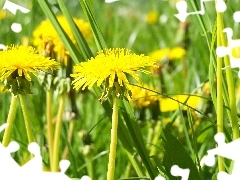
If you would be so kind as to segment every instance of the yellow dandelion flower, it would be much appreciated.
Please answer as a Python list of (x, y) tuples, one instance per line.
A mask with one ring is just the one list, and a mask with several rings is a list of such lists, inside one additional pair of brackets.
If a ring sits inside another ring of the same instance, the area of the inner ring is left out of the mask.
[[(183, 108), (183, 110), (187, 110), (187, 107), (181, 104), (178, 102), (185, 103), (186, 101), (186, 105), (193, 107), (191, 108), (196, 108), (201, 99), (200, 97), (194, 96), (182, 95), (174, 95), (176, 96), (171, 96), (172, 99), (168, 98), (161, 98), (159, 99), (160, 105), (160, 111), (163, 112), (174, 111), (178, 109), (182, 106)], [(177, 100), (180, 102), (174, 101), (176, 100)]]
[(182, 58), (184, 55), (185, 57), (186, 51), (184, 48), (180, 47), (175, 47), (173, 48), (172, 48), (169, 54), (169, 60), (176, 60)]
[[(60, 38), (49, 20), (43, 20), (37, 27), (34, 31), (33, 34), (33, 45), (37, 47), (45, 55), (49, 56), (53, 56), (60, 61), (66, 61), (68, 58), (69, 54), (62, 43)], [(91, 39), (92, 36), (91, 31), (90, 24), (81, 19), (73, 18), (74, 21), (76, 25), (83, 35), (87, 40)], [(58, 16), (57, 19), (60, 24), (73, 43), (76, 44), (76, 41), (74, 36), (65, 17), (63, 16)]]
[(132, 99), (131, 103), (134, 107), (135, 106), (139, 108), (148, 107), (151, 105), (155, 105), (158, 100), (158, 98), (154, 92), (148, 90), (148, 89), (156, 91), (158, 90), (152, 88), (147, 85), (146, 86), (144, 83), (143, 88), (136, 86), (131, 86), (130, 89), (132, 93)]
[(0, 81), (2, 81), (6, 79), (15, 72), (17, 76), (23, 77), (29, 81), (31, 81), (30, 73), (31, 74), (35, 74), (33, 75), (37, 76), (36, 72), (38, 71), (42, 71), (53, 70), (58, 68), (58, 63), (53, 60), (51, 60), (41, 55), (36, 53), (36, 51), (33, 47), (29, 46), (10, 46), (12, 47), (7, 47), (7, 49), (3, 51), (0, 51)]
[[(96, 82), (99, 87), (105, 80), (107, 88), (111, 88), (114, 86), (116, 89), (121, 88), (126, 88), (125, 92), (129, 90), (129, 82), (127, 78), (126, 74), (128, 74), (134, 78), (137, 82), (141, 82), (139, 75), (135, 72), (151, 73), (148, 71), (142, 68), (147, 67), (155, 66), (156, 61), (148, 56), (141, 55), (137, 55), (132, 53), (128, 50), (123, 48), (115, 48), (113, 49), (107, 49), (104, 51), (100, 51), (96, 57), (91, 59), (86, 62), (83, 62), (75, 66), (74, 65), (74, 70), (75, 74), (70, 75), (77, 79), (73, 80), (74, 88), (78, 89), (82, 87), (83, 91), (86, 87), (91, 88)], [(115, 81), (119, 86), (120, 87), (115, 87)]]
[(161, 49), (151, 52), (149, 55), (149, 56), (158, 61), (160, 61), (164, 59), (164, 58), (168, 58), (170, 52), (170, 48), (163, 48), (165, 49)]
[(6, 16), (6, 12), (4, 10), (0, 10), (0, 20), (4, 19)]
[(158, 20), (159, 15), (157, 11), (152, 11), (148, 13), (146, 17), (146, 22), (149, 24), (156, 24)]
[(186, 50), (181, 47), (175, 47), (171, 49), (169, 48), (165, 48), (154, 51), (149, 54), (149, 56), (150, 56), (158, 61), (160, 61), (166, 58), (166, 59), (171, 60), (169, 61), (176, 60), (181, 58), (186, 55)]

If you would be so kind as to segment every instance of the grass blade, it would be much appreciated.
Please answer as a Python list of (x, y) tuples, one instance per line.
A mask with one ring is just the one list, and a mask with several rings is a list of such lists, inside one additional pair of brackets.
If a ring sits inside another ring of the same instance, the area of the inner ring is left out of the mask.
[(92, 13), (90, 6), (89, 6), (87, 1), (85, 0), (79, 0), (83, 10), (85, 14), (88, 19), (88, 20), (91, 25), (95, 40), (98, 50), (102, 50), (106, 48), (107, 48), (107, 46), (104, 39), (100, 29), (95, 19), (93, 14)]
[(77, 27), (72, 18), (69, 12), (64, 4), (64, 2), (62, 0), (58, 0), (58, 3), (61, 10), (63, 14), (67, 20), (74, 36), (81, 52), (85, 60), (86, 60), (93, 56), (93, 55), (84, 37), (81, 32)]
[(42, 1), (38, 1), (39, 4), (47, 17), (59, 35), (62, 41), (65, 46), (65, 47), (70, 54), (71, 57), (75, 63), (79, 63), (79, 59), (82, 59), (82, 56), (76, 47), (71, 41), (67, 34), (66, 34), (61, 26), (57, 20), (53, 12), (49, 6), (49, 4), (44, 0), (40, 0)]
[(143, 142), (144, 142), (141, 131), (133, 113), (132, 109), (128, 101), (124, 100), (123, 99), (122, 114), (123, 116), (130, 133), (136, 148), (151, 178), (152, 179), (153, 179), (157, 176), (157, 172), (152, 163), (148, 154), (145, 146)]

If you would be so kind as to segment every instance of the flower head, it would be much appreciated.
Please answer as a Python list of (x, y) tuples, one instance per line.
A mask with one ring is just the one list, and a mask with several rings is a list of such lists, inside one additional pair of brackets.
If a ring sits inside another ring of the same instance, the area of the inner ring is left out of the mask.
[(186, 50), (184, 48), (180, 47), (176, 47), (172, 48), (169, 54), (169, 60), (175, 60), (180, 59), (186, 55)]
[(4, 10), (0, 10), (0, 20), (4, 19), (6, 16), (6, 12)]
[(165, 49), (160, 49), (152, 52), (148, 55), (155, 59), (159, 61), (164, 60), (162, 59), (168, 58), (170, 51), (170, 49), (168, 48), (163, 48)]
[(132, 53), (128, 50), (123, 48), (116, 48), (114, 49), (107, 49), (104, 51), (100, 51), (96, 57), (91, 59), (86, 62), (83, 62), (75, 66), (74, 69), (75, 74), (70, 75), (77, 79), (73, 80), (74, 88), (78, 89), (82, 87), (83, 91), (86, 87), (90, 88), (96, 83), (99, 87), (105, 80), (105, 87), (108, 93), (113, 87), (118, 92), (116, 93), (120, 95), (125, 95), (130, 98), (129, 89), (130, 90), (128, 86), (129, 82), (126, 75), (127, 74), (133, 77), (137, 82), (141, 82), (140, 78), (137, 72), (151, 73), (143, 68), (148, 67), (155, 66), (155, 60), (147, 56), (141, 55), (137, 55)]
[(158, 12), (156, 11), (152, 11), (148, 13), (146, 17), (146, 22), (149, 24), (156, 24), (158, 20), (159, 16)]
[[(67, 61), (69, 54), (65, 48), (59, 36), (49, 20), (45, 20), (41, 22), (41, 24), (34, 30), (33, 35), (33, 45), (35, 46), (45, 55), (53, 57), (62, 62), (67, 63)], [(90, 24), (81, 19), (73, 18), (74, 21), (76, 25), (86, 39), (90, 39), (92, 36), (91, 31)], [(57, 19), (63, 29), (75, 45), (76, 41), (72, 32), (65, 17), (63, 16), (58, 16)]]
[(167, 59), (171, 61), (180, 59), (185, 56), (186, 52), (186, 50), (181, 47), (175, 47), (171, 49), (169, 48), (165, 48), (154, 51), (149, 54), (149, 56), (150, 56), (155, 59), (159, 61), (161, 61), (166, 58)]
[(183, 111), (184, 110), (187, 110), (187, 106), (184, 106), (185, 105), (178, 103), (180, 102), (192, 107), (192, 108), (196, 108), (201, 99), (200, 97), (196, 96), (190, 96), (189, 98), (189, 95), (175, 95), (170, 97), (173, 99), (167, 98), (161, 98), (159, 99), (160, 105), (160, 111), (163, 112), (174, 111), (178, 109), (179, 109), (179, 107), (183, 106)]
[(3, 80), (8, 78), (9, 76), (15, 72), (17, 72), (17, 76), (23, 76), (29, 81), (31, 81), (30, 73), (35, 75), (37, 77), (36, 72), (38, 71), (42, 71), (53, 70), (58, 68), (58, 63), (53, 60), (51, 60), (41, 55), (36, 53), (36, 51), (33, 47), (29, 46), (28, 47), (24, 46), (12, 46), (6, 48), (8, 49), (4, 51), (0, 51), (0, 81), (4, 81)]
[(186, 50), (181, 47), (175, 47), (171, 49), (169, 48), (165, 48), (157, 50), (154, 51), (149, 54), (149, 56), (158, 61), (156, 63), (160, 65), (156, 68), (154, 66), (151, 70), (154, 75), (159, 75), (163, 66), (164, 66), (165, 62), (167, 61), (171, 62), (175, 60), (178, 60), (185, 56), (186, 52)]
[[(155, 104), (158, 100), (159, 99), (154, 92), (150, 91), (151, 90), (158, 91), (156, 89), (150, 88), (146, 85), (143, 85), (143, 88), (138, 86), (132, 86), (130, 87), (132, 94), (132, 99), (131, 104), (139, 108), (148, 107)], [(149, 88), (150, 90), (148, 90)]]

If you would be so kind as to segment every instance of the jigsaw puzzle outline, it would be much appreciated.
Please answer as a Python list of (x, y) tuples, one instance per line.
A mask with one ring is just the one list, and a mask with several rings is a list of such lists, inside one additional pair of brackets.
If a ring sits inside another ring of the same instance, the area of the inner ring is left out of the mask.
[[(60, 170), (60, 172), (44, 172), (42, 169), (42, 158), (39, 145), (35, 142), (30, 143), (28, 146), (28, 150), (30, 153), (34, 155), (35, 156), (22, 166), (21, 166), (12, 158), (11, 153), (13, 153), (19, 150), (19, 146), (17, 142), (13, 141), (12, 140), (7, 147), (4, 147), (0, 142), (0, 160), (1, 158), (0, 167), (0, 179), (4, 179), (7, 177), (8, 179), (12, 179), (17, 178), (29, 180), (34, 179), (41, 179), (50, 180), (54, 178), (56, 178), (59, 180), (70, 180), (70, 179), (65, 173), (71, 163), (67, 160), (61, 160), (59, 164)], [(4, 124), (0, 126), (0, 132), (4, 130), (7, 126), (7, 124)]]
[[(203, 15), (205, 13), (204, 2), (214, 1), (212, 0), (200, 0), (200, 10), (198, 11), (191, 12), (187, 12), (187, 9), (188, 5), (186, 1), (185, 0), (181, 0), (176, 3), (176, 7), (178, 11), (178, 14), (175, 14), (175, 17), (179, 19), (181, 22), (185, 22), (187, 17), (190, 15), (193, 15), (198, 14)], [(215, 6), (217, 12), (223, 12), (227, 9), (226, 2), (225, 4), (224, 0), (218, 0)]]

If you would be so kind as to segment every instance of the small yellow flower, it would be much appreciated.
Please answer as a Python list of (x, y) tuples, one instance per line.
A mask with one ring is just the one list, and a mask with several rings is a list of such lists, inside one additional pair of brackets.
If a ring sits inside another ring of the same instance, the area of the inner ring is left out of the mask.
[[(135, 72), (142, 72), (147, 74), (151, 72), (143, 69), (144, 67), (148, 67), (155, 66), (156, 61), (148, 56), (132, 54), (129, 50), (122, 48), (116, 48), (112, 49), (107, 49), (104, 51), (100, 51), (96, 57), (91, 59), (86, 62), (83, 62), (75, 66), (74, 65), (74, 70), (75, 74), (70, 75), (77, 79), (73, 80), (74, 88), (78, 89), (82, 87), (83, 91), (86, 87), (91, 88), (96, 82), (99, 87), (105, 80), (105, 85), (108, 90), (113, 87), (121, 94), (118, 90), (122, 88), (126, 88), (125, 92), (130, 90), (129, 87), (129, 82), (126, 75), (127, 74), (131, 75), (137, 82), (141, 82), (139, 75)], [(130, 95), (128, 91), (127, 95), (128, 99)], [(117, 87), (115, 83), (118, 83)]]
[(158, 20), (159, 15), (157, 11), (151, 11), (151, 12), (147, 14), (146, 21), (148, 24), (156, 24)]
[[(41, 22), (41, 24), (34, 30), (33, 35), (33, 45), (37, 47), (44, 55), (53, 57), (60, 61), (64, 62), (65, 66), (66, 65), (69, 55), (69, 54), (65, 48), (58, 34), (57, 33), (49, 20), (45, 20)], [(91, 31), (90, 24), (81, 19), (73, 18), (74, 21), (76, 25), (83, 35), (87, 40), (91, 39), (92, 36)], [(74, 36), (65, 17), (63, 16), (58, 16), (57, 19), (60, 24), (73, 43), (76, 44), (76, 41)]]
[(164, 59), (164, 58), (168, 58), (170, 51), (170, 49), (168, 48), (163, 48), (165, 49), (160, 49), (152, 52), (148, 55), (154, 59), (157, 59), (155, 60), (160, 61)]
[(10, 46), (12, 47), (7, 47), (7, 50), (1, 51), (0, 52), (0, 81), (2, 81), (6, 79), (15, 72), (16, 72), (17, 76), (23, 77), (29, 81), (31, 81), (30, 73), (35, 75), (36, 76), (37, 76), (36, 72), (39, 71), (44, 71), (57, 69), (59, 67), (58, 63), (53, 60), (51, 60), (41, 55), (36, 53), (36, 51), (33, 47), (29, 46), (28, 47), (24, 46)]
[[(200, 97), (194, 96), (182, 95), (175, 95), (170, 97), (173, 99), (168, 98), (161, 98), (159, 99), (160, 105), (160, 111), (163, 112), (174, 111), (178, 109), (182, 106), (183, 108), (183, 110), (187, 110), (187, 107), (179, 103), (180, 102), (182, 103), (187, 103), (185, 104), (193, 108), (196, 108), (201, 99)], [(178, 102), (176, 101), (174, 100), (176, 100), (180, 101)]]
[(6, 16), (6, 12), (4, 10), (0, 10), (0, 20), (4, 19)]
[(169, 60), (176, 60), (181, 58), (186, 55), (186, 50), (181, 47), (175, 47), (173, 48), (172, 48), (169, 54)]
[(135, 106), (139, 108), (148, 107), (151, 105), (155, 105), (158, 100), (158, 98), (154, 92), (147, 90), (148, 89), (155, 91), (157, 91), (158, 90), (148, 87), (148, 85), (143, 85), (143, 88), (136, 86), (132, 86), (130, 87), (132, 94), (132, 99), (131, 103), (134, 107)]
[(181, 58), (186, 55), (186, 50), (181, 47), (175, 47), (171, 49), (170, 48), (166, 48), (157, 50), (150, 53), (149, 56), (150, 56), (155, 59), (159, 61), (160, 61), (166, 58), (166, 59), (171, 60), (169, 61), (176, 60)]

